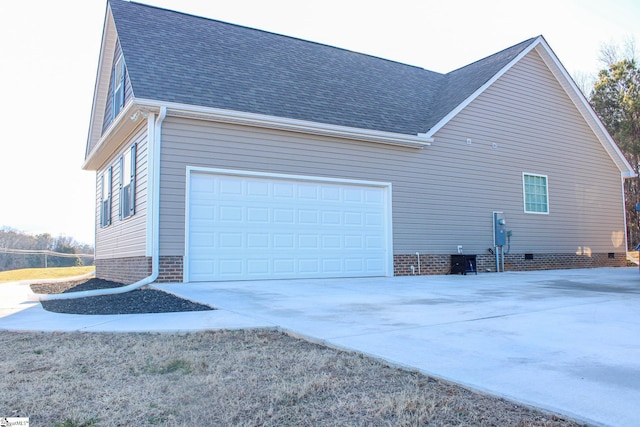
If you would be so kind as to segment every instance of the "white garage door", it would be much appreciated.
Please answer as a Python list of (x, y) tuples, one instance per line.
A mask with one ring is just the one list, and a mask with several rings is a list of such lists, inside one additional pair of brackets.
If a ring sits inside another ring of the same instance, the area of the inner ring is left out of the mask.
[(185, 277), (189, 281), (247, 280), (268, 279), (379, 276), (392, 275), (390, 192), (390, 184), (347, 181), (331, 181), (290, 176), (211, 172), (189, 169), (188, 174), (187, 231)]

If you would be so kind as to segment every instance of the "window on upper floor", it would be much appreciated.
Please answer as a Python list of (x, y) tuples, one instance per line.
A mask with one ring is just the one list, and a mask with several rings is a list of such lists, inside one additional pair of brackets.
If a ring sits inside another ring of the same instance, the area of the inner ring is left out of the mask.
[(548, 214), (549, 210), (548, 181), (547, 176), (527, 173), (523, 173), (523, 185), (524, 207), (525, 213)]
[(120, 218), (123, 219), (134, 215), (135, 211), (135, 189), (136, 167), (136, 154), (137, 144), (133, 144), (131, 148), (124, 153), (120, 158)]
[(113, 79), (113, 104), (113, 117), (115, 118), (124, 106), (125, 90), (125, 66), (124, 61), (121, 54), (116, 61), (114, 65), (112, 77)]
[(112, 167), (109, 167), (100, 177), (99, 183), (100, 185), (100, 227), (105, 227), (111, 224), (111, 220), (112, 192)]

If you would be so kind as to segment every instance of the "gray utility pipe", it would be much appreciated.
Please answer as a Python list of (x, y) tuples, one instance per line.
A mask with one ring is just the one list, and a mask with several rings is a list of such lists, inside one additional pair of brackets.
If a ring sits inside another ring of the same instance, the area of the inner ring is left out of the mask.
[[(148, 114), (149, 126), (149, 131), (154, 134), (147, 140), (152, 141), (149, 152), (149, 156), (151, 160), (152, 174), (151, 198), (152, 208), (152, 246), (151, 250), (152, 256), (152, 274), (144, 279), (129, 285), (121, 287), (95, 290), (74, 292), (58, 294), (38, 294), (32, 293), (28, 295), (28, 300), (35, 301), (67, 300), (72, 299), (94, 296), (118, 294), (132, 291), (155, 281), (159, 274), (159, 201), (160, 163), (161, 131), (162, 123), (166, 116), (166, 107), (162, 106), (159, 115), (156, 119), (154, 114)], [(153, 120), (153, 126), (150, 125)]]

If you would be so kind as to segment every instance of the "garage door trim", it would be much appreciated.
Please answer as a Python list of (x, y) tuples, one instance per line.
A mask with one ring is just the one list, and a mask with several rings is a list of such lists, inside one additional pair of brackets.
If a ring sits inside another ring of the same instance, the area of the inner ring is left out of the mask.
[(288, 174), (261, 172), (227, 169), (211, 168), (192, 166), (186, 166), (185, 216), (185, 257), (183, 265), (183, 277), (186, 282), (190, 281), (190, 273), (189, 268), (190, 262), (190, 232), (191, 228), (190, 221), (190, 200), (191, 190), (190, 185), (192, 173), (196, 173), (240, 177), (274, 179), (302, 182), (306, 182), (340, 184), (360, 186), (376, 187), (384, 189), (385, 196), (384, 215), (385, 221), (384, 228), (385, 232), (386, 254), (386, 260), (384, 268), (385, 276), (393, 276), (393, 244), (392, 221), (392, 198), (391, 196), (392, 184), (388, 182), (384, 182), (363, 180)]

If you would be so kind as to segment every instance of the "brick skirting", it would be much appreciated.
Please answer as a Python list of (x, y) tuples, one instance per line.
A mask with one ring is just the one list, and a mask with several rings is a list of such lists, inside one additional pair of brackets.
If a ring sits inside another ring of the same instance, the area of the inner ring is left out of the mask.
[[(152, 275), (152, 261), (151, 257), (146, 257), (134, 257), (110, 259), (95, 259), (96, 273), (96, 277), (124, 284), (131, 284)], [(156, 282), (182, 282), (183, 278), (183, 256), (160, 256), (160, 265), (159, 276)]]
[[(609, 267), (623, 267), (627, 265), (626, 253), (598, 253), (589, 255), (563, 254), (506, 254), (504, 266), (506, 271), (525, 271), (559, 269)], [(150, 257), (128, 257), (130, 258), (100, 259), (95, 259), (96, 277), (126, 284), (134, 283), (152, 274), (152, 262)], [(400, 254), (394, 256), (394, 276), (448, 274), (451, 270), (451, 254), (420, 254), (420, 265), (416, 254)], [(183, 282), (183, 256), (161, 256), (160, 261), (160, 270), (157, 282)], [(476, 259), (476, 267), (478, 272), (495, 272), (495, 256), (491, 254), (477, 254)]]
[(170, 282), (183, 282), (183, 256), (160, 256), (160, 267), (159, 276), (157, 282), (163, 283)]
[(139, 256), (141, 257), (135, 257), (108, 259), (96, 259), (95, 262), (97, 278), (103, 279), (125, 284), (132, 284), (150, 275), (152, 271), (151, 257)]
[[(566, 254), (506, 254), (504, 264), (505, 271), (526, 271), (560, 269), (608, 267), (627, 267), (626, 252), (620, 253), (595, 253), (588, 255)], [(398, 276), (413, 275), (448, 274), (451, 269), (451, 254), (420, 254), (420, 264), (416, 254), (400, 254), (394, 256), (394, 275)], [(491, 254), (477, 254), (476, 259), (478, 272), (496, 272), (495, 255)]]

